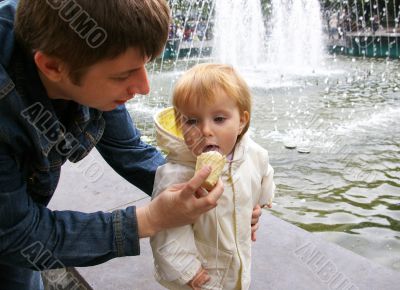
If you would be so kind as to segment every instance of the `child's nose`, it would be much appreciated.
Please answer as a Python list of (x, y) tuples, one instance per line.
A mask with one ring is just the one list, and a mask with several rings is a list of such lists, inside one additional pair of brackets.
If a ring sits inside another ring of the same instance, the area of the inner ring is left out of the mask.
[(206, 122), (203, 122), (201, 130), (204, 137), (205, 136), (211, 136), (213, 134), (212, 127), (210, 123), (211, 122), (204, 121)]

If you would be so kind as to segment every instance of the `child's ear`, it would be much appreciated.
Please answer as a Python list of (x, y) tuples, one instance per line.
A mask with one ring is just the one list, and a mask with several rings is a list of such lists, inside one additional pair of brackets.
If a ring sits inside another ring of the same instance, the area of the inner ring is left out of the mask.
[(249, 111), (245, 111), (241, 114), (240, 119), (240, 123), (238, 135), (242, 134), (243, 129), (245, 128), (249, 121), (250, 116), (248, 112)]

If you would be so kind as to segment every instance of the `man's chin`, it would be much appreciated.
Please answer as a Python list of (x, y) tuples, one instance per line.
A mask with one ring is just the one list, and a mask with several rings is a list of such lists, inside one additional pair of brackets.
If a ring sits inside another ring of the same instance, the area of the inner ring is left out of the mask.
[(91, 108), (101, 111), (106, 112), (114, 110), (119, 106), (120, 106), (119, 104), (115, 103), (113, 103), (113, 104), (101, 106), (88, 106)]

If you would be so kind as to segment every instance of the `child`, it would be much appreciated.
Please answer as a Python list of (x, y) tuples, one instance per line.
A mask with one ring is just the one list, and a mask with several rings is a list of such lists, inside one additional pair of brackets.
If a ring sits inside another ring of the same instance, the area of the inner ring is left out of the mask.
[(267, 151), (255, 143), (246, 133), (249, 127), (251, 107), (251, 98), (249, 89), (245, 82), (232, 67), (220, 64), (201, 64), (195, 66), (182, 76), (177, 83), (173, 93), (173, 107), (156, 114), (157, 140), (159, 146), (167, 152), (167, 163), (157, 169), (153, 193), (153, 198), (171, 184), (185, 182), (193, 176), (197, 157), (203, 152), (218, 151), (227, 159), (221, 178), (225, 189), (216, 209), (203, 214), (194, 224), (160, 232), (150, 239), (154, 257), (156, 279), (164, 286), (170, 289), (249, 289), (250, 283), (251, 249), (251, 227), (250, 223), (253, 207), (258, 204), (271, 207), (275, 186), (273, 180), (273, 170), (270, 165)]

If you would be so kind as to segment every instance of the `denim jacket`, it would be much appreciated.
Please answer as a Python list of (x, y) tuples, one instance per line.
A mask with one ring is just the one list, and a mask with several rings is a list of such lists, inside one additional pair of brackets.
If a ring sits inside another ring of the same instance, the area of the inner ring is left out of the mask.
[(140, 133), (133, 123), (125, 107), (121, 106), (111, 112), (103, 112), (71, 102), (66, 102), (65, 118), (59, 119), (61, 110), (54, 107), (55, 101), (48, 98), (40, 79), (32, 58), (22, 50), (14, 38), (13, 25), (17, 0), (5, 0), (0, 2), (0, 208), (0, 264), (7, 264), (39, 270), (73, 266), (87, 266), (101, 263), (117, 256), (138, 255), (140, 251), (137, 220), (134, 207), (109, 213), (99, 212), (89, 214), (71, 211), (51, 211), (46, 207), (54, 192), (59, 180), (61, 166), (67, 159), (74, 163), (80, 160), (95, 146), (107, 162), (124, 178), (147, 193), (151, 195), (155, 172), (158, 166), (164, 163), (164, 159), (158, 151), (140, 140)]

